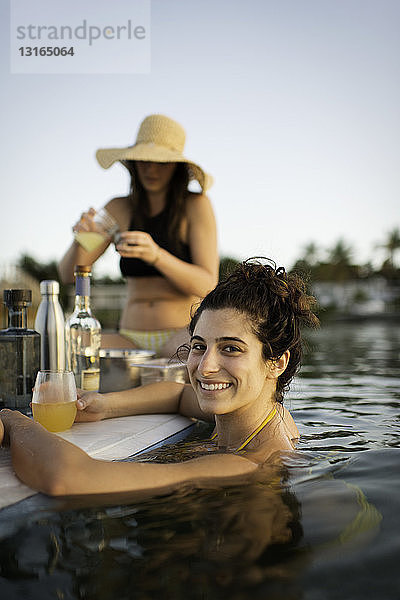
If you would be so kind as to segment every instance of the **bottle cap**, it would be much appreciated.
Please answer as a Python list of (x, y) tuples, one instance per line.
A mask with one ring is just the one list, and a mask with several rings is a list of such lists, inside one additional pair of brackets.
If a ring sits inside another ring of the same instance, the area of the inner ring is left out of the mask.
[(74, 274), (79, 273), (81, 273), (86, 274), (86, 273), (90, 274), (91, 272), (91, 266), (83, 265), (76, 265), (74, 269)]
[(40, 293), (49, 295), (54, 294), (59, 294), (59, 282), (55, 280), (44, 280), (40, 282)]
[(32, 291), (28, 289), (5, 289), (3, 292), (3, 298), (4, 304), (8, 307), (23, 307), (30, 306), (32, 301)]

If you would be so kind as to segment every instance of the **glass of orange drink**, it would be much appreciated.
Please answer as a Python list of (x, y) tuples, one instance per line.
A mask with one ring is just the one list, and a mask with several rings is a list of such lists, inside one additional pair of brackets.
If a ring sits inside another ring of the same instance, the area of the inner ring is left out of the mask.
[(116, 221), (106, 209), (103, 208), (96, 211), (91, 218), (90, 223), (91, 230), (84, 230), (80, 229), (75, 231), (74, 235), (75, 239), (86, 251), (91, 252), (95, 250), (106, 241), (115, 240), (119, 232), (118, 225)]
[(43, 370), (38, 372), (33, 392), (32, 401), (32, 407), (33, 419), (51, 432), (59, 432), (64, 431), (70, 428), (75, 420), (76, 412), (76, 403), (77, 395), (74, 374), (70, 371), (57, 371)]

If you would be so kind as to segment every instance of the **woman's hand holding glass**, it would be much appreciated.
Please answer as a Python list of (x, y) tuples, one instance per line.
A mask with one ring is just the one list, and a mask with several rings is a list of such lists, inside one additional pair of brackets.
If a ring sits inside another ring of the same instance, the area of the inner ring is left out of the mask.
[(88, 422), (99, 421), (105, 418), (107, 413), (104, 396), (102, 394), (95, 392), (85, 392), (78, 388), (77, 393), (77, 411), (75, 419), (78, 422)]
[(149, 264), (154, 265), (158, 260), (161, 249), (154, 241), (150, 234), (142, 231), (125, 231), (120, 234), (116, 248), (119, 253), (122, 257), (142, 259)]
[(118, 224), (107, 210), (101, 209), (97, 211), (92, 207), (86, 212), (82, 213), (80, 220), (74, 225), (73, 229), (75, 240), (86, 250), (90, 252), (96, 249), (106, 241), (116, 240), (119, 233)]

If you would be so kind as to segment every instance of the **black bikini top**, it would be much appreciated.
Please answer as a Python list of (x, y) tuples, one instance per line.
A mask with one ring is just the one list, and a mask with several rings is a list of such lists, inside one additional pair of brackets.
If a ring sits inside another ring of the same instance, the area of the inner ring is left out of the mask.
[[(188, 244), (181, 243), (179, 251), (173, 250), (167, 234), (167, 212), (164, 210), (154, 216), (145, 218), (144, 225), (141, 229), (150, 234), (154, 241), (162, 248), (170, 252), (178, 258), (186, 262), (192, 263), (192, 259), (189, 246)], [(148, 264), (141, 259), (120, 257), (120, 269), (123, 276), (137, 277), (162, 276), (159, 270), (155, 267)], [(128, 229), (131, 231), (137, 229), (133, 218)]]

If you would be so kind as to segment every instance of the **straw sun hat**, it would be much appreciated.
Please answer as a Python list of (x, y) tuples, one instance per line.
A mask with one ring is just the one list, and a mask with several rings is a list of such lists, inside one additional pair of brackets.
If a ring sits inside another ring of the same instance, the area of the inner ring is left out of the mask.
[(185, 130), (175, 121), (163, 115), (156, 114), (146, 117), (140, 125), (135, 144), (130, 147), (101, 149), (97, 150), (96, 157), (99, 163), (103, 168), (107, 169), (115, 162), (129, 160), (160, 162), (183, 162), (187, 164), (190, 180), (197, 180), (204, 192), (212, 186), (212, 178), (199, 166), (183, 156), (183, 152), (185, 141)]

